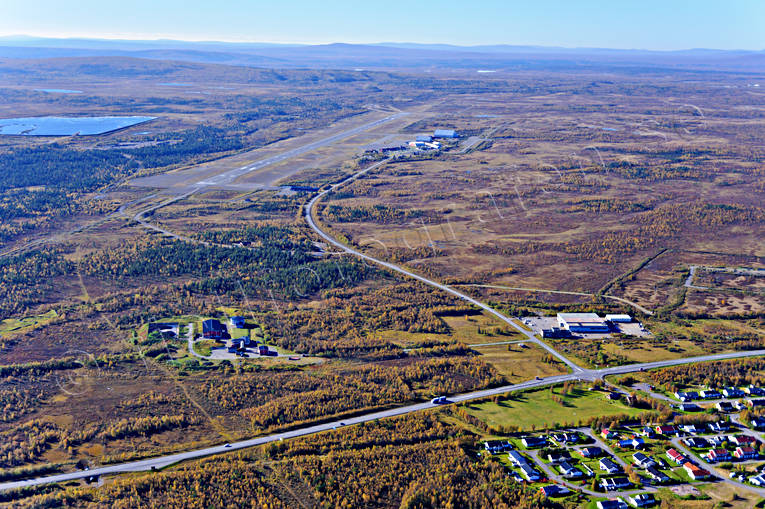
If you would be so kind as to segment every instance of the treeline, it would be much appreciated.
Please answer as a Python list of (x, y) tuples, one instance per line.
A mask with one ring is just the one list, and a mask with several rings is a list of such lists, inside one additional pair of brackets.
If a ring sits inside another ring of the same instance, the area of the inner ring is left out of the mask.
[(649, 372), (649, 376), (655, 384), (660, 385), (673, 392), (684, 387), (702, 385), (717, 388), (721, 388), (729, 386), (743, 386), (751, 384), (759, 385), (765, 382), (765, 359), (755, 358), (689, 364), (677, 366)]
[(244, 146), (240, 138), (228, 136), (223, 129), (209, 126), (200, 126), (177, 134), (179, 141), (172, 144), (164, 144), (128, 149), (86, 150), (73, 149), (57, 143), (28, 148), (13, 149), (3, 154), (0, 160), (1, 190), (34, 186), (49, 186), (54, 189), (74, 191), (89, 191), (110, 183), (116, 178), (128, 176), (140, 168), (154, 168), (177, 164), (196, 156), (239, 149)]
[(143, 436), (200, 423), (202, 418), (196, 416), (182, 415), (172, 415), (152, 416), (126, 419), (122, 419), (115, 423), (108, 426), (99, 434), (105, 438), (115, 439), (138, 436)]
[(89, 192), (131, 175), (140, 170), (170, 166), (200, 158), (207, 155), (241, 149), (245, 146), (240, 136), (230, 135), (224, 129), (208, 126), (201, 126), (175, 134), (174, 142), (127, 149), (82, 150), (55, 143), (23, 148), (12, 149), (0, 155), (0, 243), (26, 232), (46, 225), (49, 219), (83, 211), (90, 212), (94, 204), (85, 205), (81, 200), (83, 192)]
[(263, 224), (264, 225), (251, 226), (238, 229), (220, 230), (207, 230), (196, 236), (201, 240), (218, 244), (235, 244), (239, 243), (256, 244), (271, 244), (282, 248), (291, 249), (299, 249), (303, 251), (308, 251), (312, 249), (311, 243), (300, 233), (295, 231), (293, 228)]
[(321, 217), (325, 220), (331, 223), (336, 222), (344, 223), (348, 222), (371, 221), (377, 222), (385, 224), (404, 221), (425, 216), (425, 211), (414, 209), (398, 209), (386, 205), (379, 204), (371, 206), (347, 206), (329, 205), (325, 206), (321, 212)]
[(80, 264), (83, 272), (92, 275), (106, 276), (118, 279), (149, 275), (156, 276), (166, 276), (186, 274), (203, 275), (220, 272), (250, 273), (255, 270), (264, 269), (277, 269), (304, 264), (315, 259), (308, 254), (306, 245), (281, 242), (275, 245), (267, 244), (250, 249), (199, 244), (156, 238), (149, 238), (134, 244), (126, 244), (117, 249), (99, 251), (84, 258)]

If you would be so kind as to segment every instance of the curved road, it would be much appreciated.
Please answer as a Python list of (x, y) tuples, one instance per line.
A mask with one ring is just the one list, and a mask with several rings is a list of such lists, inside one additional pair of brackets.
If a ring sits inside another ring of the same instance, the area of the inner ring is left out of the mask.
[[(627, 373), (681, 364), (755, 356), (765, 356), (765, 350), (756, 350), (661, 361), (594, 370), (580, 367), (515, 323), (509, 318), (487, 305), (446, 285), (433, 281), (393, 264), (371, 257), (342, 244), (320, 229), (314, 221), (313, 213), (316, 203), (328, 193), (390, 160), (385, 159), (351, 176), (321, 192), (309, 202), (305, 210), (305, 216), (308, 223), (323, 239), (345, 252), (404, 275), (451, 294), (482, 309), (518, 330), (534, 342), (564, 362), (572, 369), (573, 373), (537, 379), (515, 384), (450, 396), (448, 403), (460, 403), (479, 398), (490, 397), (510, 392), (529, 389), (576, 380), (592, 380), (610, 375)], [(158, 469), (179, 462), (228, 452), (277, 441), (319, 433), (341, 427), (435, 408), (440, 406), (431, 402), (425, 402), (374, 412), (345, 419), (333, 421), (257, 438), (137, 461), (94, 468), (86, 471), (78, 471), (18, 481), (0, 483), (0, 491), (49, 483), (61, 482), (97, 476)]]
[(434, 281), (412, 272), (397, 265), (374, 258), (348, 246), (338, 241), (319, 227), (314, 219), (314, 213), (315, 205), (326, 195), (336, 189), (358, 178), (364, 174), (388, 162), (390, 158), (381, 161), (333, 185), (316, 195), (308, 204), (305, 209), (305, 218), (310, 227), (325, 241), (347, 253), (406, 276), (414, 279), (464, 300), (480, 308), (506, 323), (526, 336), (529, 341), (538, 345), (570, 367), (575, 374), (585, 371), (569, 359), (542, 341), (535, 337), (533, 332), (528, 331), (492, 307), (469, 296), (449, 286)]

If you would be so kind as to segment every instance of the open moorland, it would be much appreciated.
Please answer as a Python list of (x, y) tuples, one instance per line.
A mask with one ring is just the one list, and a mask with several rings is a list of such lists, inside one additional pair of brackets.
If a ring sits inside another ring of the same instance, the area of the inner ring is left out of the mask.
[[(626, 421), (652, 409), (651, 418), (668, 419), (662, 406), (605, 401), (599, 368), (761, 349), (765, 343), (761, 280), (765, 259), (762, 171), (765, 100), (746, 74), (724, 73), (587, 74), (437, 72), (417, 75), (402, 72), (278, 70), (135, 59), (93, 58), (0, 61), (0, 117), (151, 115), (155, 120), (98, 136), (0, 136), (0, 483), (92, 469), (339, 422), (409, 405), (441, 405), (435, 399), (512, 386), (518, 394), (336, 429), (321, 436), (286, 440), (156, 472), (100, 478), (101, 486), (87, 486), (87, 479), (0, 492), (0, 501), (10, 506), (140, 504), (167, 507), (180, 503), (162, 494), (186, 489), (200, 507), (221, 505), (220, 493), (205, 487), (229, 482), (230, 505), (246, 498), (255, 505), (405, 507), (525, 507), (586, 505), (591, 498), (580, 494), (557, 502), (543, 501), (537, 484), (512, 483), (506, 464), (480, 454), (480, 440), (500, 434), (590, 423), (600, 415)], [(651, 336), (540, 340), (515, 317), (566, 312), (630, 313), (645, 325)], [(208, 319), (228, 323), (234, 315), (246, 317), (249, 329), (232, 331), (276, 354), (238, 355), (221, 339), (202, 335)], [(382, 150), (443, 128), (457, 130), (459, 138), (442, 139), (439, 150)], [(149, 332), (150, 324), (170, 322), (178, 326), (175, 336)], [(745, 275), (709, 267), (751, 269)]]

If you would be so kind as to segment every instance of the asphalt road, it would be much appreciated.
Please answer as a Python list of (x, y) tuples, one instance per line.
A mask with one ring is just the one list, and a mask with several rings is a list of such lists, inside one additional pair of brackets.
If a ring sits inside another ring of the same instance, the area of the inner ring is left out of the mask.
[(316, 195), (307, 205), (305, 211), (305, 218), (310, 227), (321, 237), (330, 244), (346, 252), (362, 259), (419, 281), (464, 300), (480, 308), (506, 323), (527, 337), (529, 342), (535, 343), (566, 364), (575, 373), (579, 373), (584, 370), (566, 357), (542, 341), (535, 337), (534, 333), (525, 329), (506, 316), (490, 306), (475, 299), (449, 286), (434, 281), (412, 272), (397, 265), (374, 258), (341, 243), (320, 228), (315, 221), (313, 216), (315, 205), (325, 196), (332, 191), (356, 179), (367, 172), (389, 161), (387, 158), (351, 176)]
[[(319, 228), (314, 221), (313, 214), (315, 204), (328, 193), (389, 161), (385, 159), (332, 186), (312, 199), (304, 211), (308, 223), (325, 241), (347, 253), (417, 280), (462, 299), (484, 310), (511, 326), (569, 366), (573, 373), (536, 379), (516, 384), (456, 395), (449, 397), (449, 403), (459, 403), (481, 398), (576, 380), (593, 380), (608, 375), (621, 374), (688, 363), (765, 355), (765, 350), (757, 350), (677, 359), (594, 370), (580, 367), (501, 313), (487, 305), (450, 287), (416, 274), (394, 264), (373, 258), (342, 244)], [(251, 447), (281, 440), (315, 434), (344, 426), (412, 413), (441, 406), (430, 402), (424, 402), (370, 413), (346, 419), (319, 424), (248, 440), (131, 462), (100, 467), (92, 469), (4, 483), (0, 483), (0, 491), (29, 486), (74, 480), (89, 477), (158, 469), (175, 463)], [(251, 165), (231, 171), (244, 173), (234, 175), (230, 172), (219, 175), (234, 179), (253, 169)], [(354, 134), (348, 131), (315, 143), (328, 143)], [(372, 124), (384, 123), (403, 114), (397, 114)], [(277, 157), (293, 157), (299, 153), (284, 153)], [(311, 144), (295, 150), (312, 150)], [(136, 215), (136, 219), (141, 220), (146, 211)], [(368, 124), (356, 129), (363, 130), (372, 127)], [(204, 181), (197, 185), (215, 185)], [(262, 164), (265, 160), (254, 164)]]
[[(228, 447), (224, 445), (216, 446), (137, 461), (100, 467), (85, 471), (78, 471), (19, 481), (0, 483), (0, 491), (29, 486), (81, 479), (91, 476), (98, 476), (157, 469), (182, 461), (191, 460), (251, 447), (281, 440), (310, 435), (335, 429), (346, 426), (417, 412), (442, 406), (431, 402), (424, 402), (370, 413), (340, 420), (333, 421), (257, 438), (231, 443)], [(448, 403), (460, 403), (477, 399), (577, 380), (582, 378), (581, 373), (570, 373), (526, 381), (521, 383), (455, 395), (448, 397)], [(702, 360), (717, 360), (740, 357), (765, 355), (765, 350), (731, 353), (651, 363), (637, 364), (621, 367), (619, 373), (634, 372), (655, 367), (693, 363)], [(595, 377), (613, 374), (615, 367), (598, 370), (589, 370), (589, 375)]]
[(765, 495), (765, 489), (760, 488), (737, 481), (731, 479), (720, 474), (713, 465), (702, 459), (687, 448), (681, 443), (681, 438), (675, 437), (670, 440), (676, 449), (702, 468), (707, 470), (721, 481), (732, 486), (737, 490), (745, 490), (753, 492), (763, 496)]

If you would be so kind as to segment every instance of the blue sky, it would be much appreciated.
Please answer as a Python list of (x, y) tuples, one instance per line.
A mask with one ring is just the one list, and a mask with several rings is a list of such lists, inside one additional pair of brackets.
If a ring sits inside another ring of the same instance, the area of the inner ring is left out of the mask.
[(0, 0), (0, 36), (22, 34), (58, 37), (85, 37), (206, 40), (315, 43), (348, 42), (353, 43), (398, 42), (445, 43), (464, 45), (496, 44), (655, 49), (715, 48), (722, 49), (765, 49), (765, 1), (761, 0), (519, 0), (443, 0), (439, 2), (427, 0), (269, 0)]

